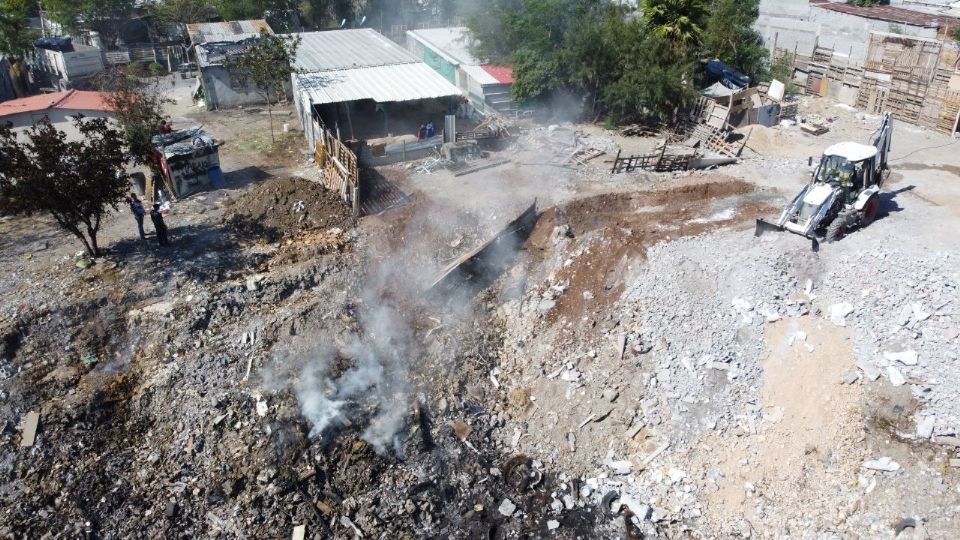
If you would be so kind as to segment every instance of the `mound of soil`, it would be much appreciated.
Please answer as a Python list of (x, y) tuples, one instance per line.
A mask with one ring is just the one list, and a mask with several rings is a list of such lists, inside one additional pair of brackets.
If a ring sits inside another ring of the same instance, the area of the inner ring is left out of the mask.
[(223, 219), (242, 236), (267, 242), (274, 242), (295, 237), (305, 231), (335, 228), (348, 229), (355, 223), (350, 209), (337, 195), (320, 184), (296, 177), (271, 179), (231, 201)]

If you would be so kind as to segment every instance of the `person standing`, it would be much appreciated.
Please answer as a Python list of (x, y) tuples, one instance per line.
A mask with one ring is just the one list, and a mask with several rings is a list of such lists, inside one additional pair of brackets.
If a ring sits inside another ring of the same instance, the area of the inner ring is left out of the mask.
[(154, 203), (153, 208), (150, 214), (157, 236), (159, 246), (164, 246), (168, 245), (167, 228), (160, 210), (160, 203)]
[(146, 239), (143, 226), (145, 211), (143, 204), (134, 193), (130, 193), (129, 197), (126, 199), (131, 211), (137, 221), (138, 231), (141, 241)]

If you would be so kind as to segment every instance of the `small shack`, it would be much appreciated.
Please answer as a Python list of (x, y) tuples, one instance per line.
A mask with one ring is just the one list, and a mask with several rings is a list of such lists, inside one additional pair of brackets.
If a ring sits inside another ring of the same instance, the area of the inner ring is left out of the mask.
[(265, 20), (245, 20), (241, 21), (188, 24), (188, 30), (200, 73), (199, 82), (208, 110), (214, 110), (263, 103), (264, 99), (252, 84), (243, 82), (232, 76), (229, 70), (229, 63), (251, 46), (257, 43), (261, 32), (274, 33)]
[[(165, 187), (174, 197), (181, 198), (200, 191), (212, 185), (214, 188), (222, 186), (222, 172), (220, 168), (218, 149), (221, 144), (202, 128), (198, 126), (155, 136), (151, 139), (156, 150), (155, 159), (162, 173), (162, 179)], [(147, 197), (152, 196), (152, 190), (147, 189)]]

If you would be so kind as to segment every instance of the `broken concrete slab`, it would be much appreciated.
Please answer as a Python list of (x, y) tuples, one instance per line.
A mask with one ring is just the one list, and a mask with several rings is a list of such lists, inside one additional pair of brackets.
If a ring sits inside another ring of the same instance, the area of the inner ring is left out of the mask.
[(936, 419), (935, 416), (926, 416), (921, 422), (917, 424), (916, 433), (918, 439), (925, 440), (929, 439), (932, 436)]
[(863, 371), (864, 377), (872, 381), (879, 379), (882, 375), (880, 371), (873, 363), (868, 360), (862, 359), (857, 361), (857, 367)]
[(509, 498), (505, 498), (501, 503), (498, 508), (498, 512), (505, 517), (509, 517), (513, 515), (516, 510), (516, 506)]
[(306, 525), (298, 525), (294, 527), (292, 535), (290, 540), (304, 540), (306, 532)]
[(31, 447), (34, 445), (40, 416), (38, 412), (34, 411), (30, 411), (25, 416), (22, 422), (22, 435), (20, 447)]
[(842, 327), (846, 326), (845, 317), (852, 313), (854, 309), (853, 305), (847, 302), (840, 303), (831, 305), (829, 309), (829, 316), (831, 321), (834, 325)]
[(901, 468), (900, 464), (894, 461), (889, 457), (882, 457), (875, 460), (867, 460), (860, 466), (866, 469), (887, 472), (895, 472), (900, 470)]
[(949, 462), (949, 466), (955, 468), (960, 468), (960, 459), (950, 459)]
[(947, 446), (960, 447), (960, 437), (954, 436), (937, 436), (932, 439), (937, 444), (943, 445)]
[(852, 385), (860, 379), (860, 374), (856, 372), (850, 372), (844, 377), (842, 382), (847, 385)]
[(893, 366), (888, 366), (886, 369), (888, 378), (890, 382), (893, 386), (897, 387), (901, 386), (906, 383), (906, 379), (902, 373), (899, 369)]
[(883, 353), (885, 359), (892, 362), (895, 361), (899, 362), (904, 365), (911, 366), (917, 365), (918, 361), (918, 352), (911, 350), (905, 350), (907, 351), (893, 352), (888, 351)]

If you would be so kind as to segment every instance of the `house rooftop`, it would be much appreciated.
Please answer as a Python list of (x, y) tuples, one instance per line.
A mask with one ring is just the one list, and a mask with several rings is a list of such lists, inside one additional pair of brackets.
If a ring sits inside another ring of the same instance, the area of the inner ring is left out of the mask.
[(462, 65), (481, 65), (480, 61), (473, 56), (469, 49), (468, 30), (464, 27), (450, 27), (446, 28), (436, 28), (407, 31), (407, 36), (414, 39), (439, 54), (446, 57), (452, 63)]
[(384, 36), (371, 29), (346, 29), (295, 34), (302, 39), (296, 54), (296, 67), (302, 73), (311, 73), (360, 68), (413, 63), (418, 61), (404, 49)]
[(858, 6), (851, 4), (830, 2), (829, 0), (810, 0), (810, 5), (831, 11), (894, 23), (930, 28), (954, 28), (960, 25), (960, 19), (950, 16), (933, 14), (909, 9), (886, 5), (868, 6)]
[(107, 104), (102, 92), (69, 90), (56, 93), (44, 94), (0, 102), (0, 117), (27, 112), (35, 112), (53, 109), (112, 111), (111, 107)]
[(261, 31), (269, 33), (275, 33), (266, 21), (262, 19), (249, 20), (188, 24), (187, 29), (191, 42), (195, 45), (211, 42), (226, 42), (239, 41), (260, 35)]

